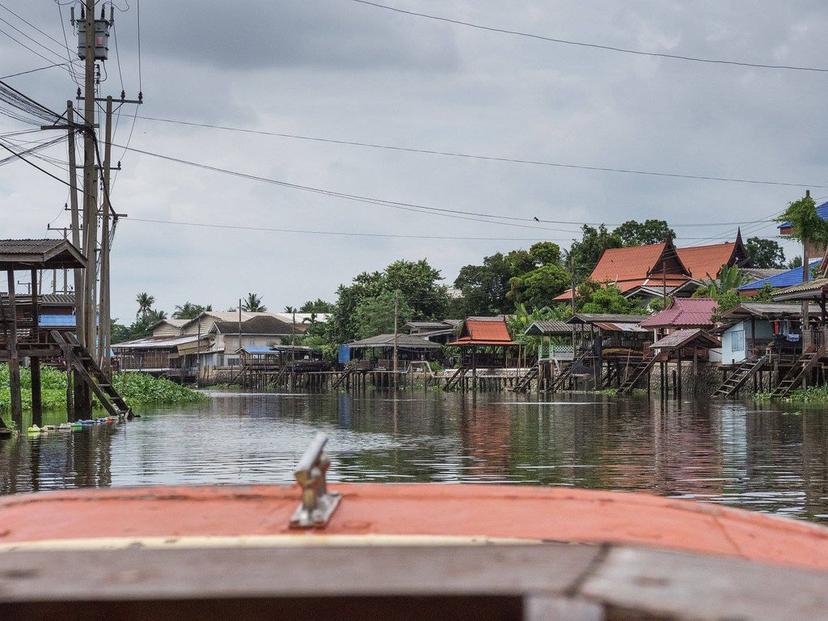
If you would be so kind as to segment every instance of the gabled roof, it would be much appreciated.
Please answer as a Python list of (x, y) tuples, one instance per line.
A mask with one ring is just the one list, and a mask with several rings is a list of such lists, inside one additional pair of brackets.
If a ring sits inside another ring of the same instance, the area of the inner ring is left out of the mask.
[(738, 236), (735, 243), (729, 242), (718, 244), (682, 248), (678, 249), (679, 256), (690, 271), (692, 277), (698, 280), (708, 279), (708, 275), (713, 278), (717, 278), (722, 267), (726, 265), (740, 264), (747, 259), (747, 254)]
[(559, 320), (536, 320), (526, 329), (524, 334), (530, 336), (541, 336), (564, 335), (568, 335), (572, 333), (572, 329), (571, 325)]
[(57, 239), (6, 239), (0, 241), (0, 268), (5, 269), (13, 268), (22, 269), (26, 267), (34, 267), (43, 269), (84, 268), (87, 262), (80, 251), (67, 240)]
[(693, 328), (712, 327), (714, 322), (712, 317), (717, 304), (715, 300), (708, 298), (673, 298), (669, 307), (643, 320), (640, 325), (647, 328), (671, 327), (682, 328)]
[(675, 278), (691, 275), (677, 253), (672, 241), (668, 241), (657, 244), (639, 246), (605, 249), (590, 276), (591, 280), (598, 283), (621, 283), (632, 280), (642, 280), (655, 273), (659, 275), (665, 273)]
[(703, 330), (697, 328), (695, 329), (684, 329), (678, 330), (658, 340), (650, 346), (652, 349), (671, 350), (682, 348), (692, 345), (715, 348), (721, 346), (720, 342), (716, 337), (709, 334)]
[(822, 295), (823, 291), (828, 292), (828, 278), (823, 277), (812, 280), (793, 286), (783, 289), (772, 297), (776, 301), (812, 299), (820, 299)]
[[(294, 334), (301, 334), (306, 330), (307, 326), (302, 324), (293, 325), (285, 322), (273, 316), (263, 315), (252, 318), (241, 322), (241, 335), (277, 335), (281, 336)], [(223, 334), (239, 334), (239, 325), (238, 321), (216, 321), (212, 329)]]
[(460, 346), (465, 345), (514, 345), (505, 318), (501, 317), (476, 317), (466, 319), (463, 325), (459, 338), (452, 342), (448, 343), (448, 345)]
[[(779, 274), (753, 281), (739, 287), (739, 291), (749, 291), (762, 289), (766, 284), (775, 289), (785, 288), (803, 283), (802, 276), (802, 267), (798, 267), (783, 272)], [(815, 259), (808, 262), (812, 268), (820, 263), (822, 259)]]

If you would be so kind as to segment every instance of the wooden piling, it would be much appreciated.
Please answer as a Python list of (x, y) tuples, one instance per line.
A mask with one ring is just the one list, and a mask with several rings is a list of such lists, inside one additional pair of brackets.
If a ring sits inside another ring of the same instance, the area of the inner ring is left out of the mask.
[[(40, 359), (36, 356), (32, 356), (30, 360), (31, 388), (31, 397), (33, 424), (39, 426), (43, 425), (40, 363)], [(38, 275), (36, 269), (31, 269), (31, 296), (33, 320), (33, 324), (31, 334), (31, 339), (35, 344), (39, 343), (39, 319), (38, 296)]]
[(17, 348), (17, 313), (15, 297), (15, 281), (14, 270), (9, 269), (7, 272), (10, 313), (10, 328), (8, 336), (9, 364), (9, 372), (10, 392), (12, 420), (18, 427), (22, 428), (22, 404), (20, 380), (18, 351)]

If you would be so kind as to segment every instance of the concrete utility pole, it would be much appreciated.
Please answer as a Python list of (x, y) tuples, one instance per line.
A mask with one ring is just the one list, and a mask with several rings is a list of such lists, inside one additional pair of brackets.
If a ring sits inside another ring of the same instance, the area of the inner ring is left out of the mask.
[(103, 167), (102, 173), (104, 192), (104, 199), (102, 211), (101, 246), (100, 306), (100, 311), (98, 347), (98, 356), (102, 371), (107, 377), (111, 377), (110, 343), (111, 339), (110, 296), (110, 214), (112, 209), (109, 197), (110, 189), (110, 172), (112, 129), (112, 96), (107, 96), (106, 103), (105, 138)]
[(96, 146), (94, 133), (95, 103), (95, 0), (85, 0), (85, 43), (84, 122), (85, 126), (84, 141), (84, 172), (83, 251), (87, 264), (84, 276), (83, 297), (84, 302), (85, 346), (90, 353), (95, 351), (96, 341), (96, 310), (94, 302), (97, 277), (96, 247), (97, 243), (97, 171), (95, 163)]
[(398, 325), (399, 303), (399, 291), (395, 290), (394, 311), (394, 329), (393, 354), (394, 389), (397, 390), (398, 374)]
[[(805, 336), (809, 326), (809, 310), (810, 302), (806, 299), (801, 302), (801, 313), (802, 317), (801, 332), (803, 340), (803, 351), (805, 351), (805, 347), (811, 344), (811, 336), (808, 332), (808, 339), (806, 343)], [(803, 262), (802, 267), (803, 283), (807, 282), (810, 276), (809, 271), (809, 261), (808, 244), (805, 231), (799, 232), (803, 237), (802, 243), (803, 245)], [(810, 198), (810, 190), (806, 190), (805, 197), (806, 199)]]
[[(78, 199), (76, 153), (74, 118), (74, 109), (70, 99), (67, 103), (68, 145), (71, 225), (72, 243), (76, 248), (81, 249), (80, 224)], [(74, 289), (76, 312), (76, 329), (79, 342), (85, 343), (84, 302), (82, 291), (83, 287), (83, 270), (74, 268), (73, 272), (74, 280)]]

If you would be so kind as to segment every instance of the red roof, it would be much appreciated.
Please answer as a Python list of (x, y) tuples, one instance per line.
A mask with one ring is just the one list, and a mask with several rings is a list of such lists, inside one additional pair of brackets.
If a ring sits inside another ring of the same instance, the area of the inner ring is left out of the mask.
[(470, 318), (465, 320), (460, 337), (447, 345), (510, 345), (514, 344), (505, 319), (501, 317), (496, 318)]
[(665, 248), (665, 243), (651, 245), (619, 248), (606, 249), (602, 254), (590, 277), (594, 281), (600, 283), (613, 283), (636, 279), (645, 279), (650, 271), (654, 268)]
[(690, 271), (694, 279), (699, 280), (706, 279), (708, 274), (715, 279), (723, 266), (729, 264), (737, 244), (730, 242), (725, 243), (694, 247), (681, 248), (677, 249), (681, 260)]
[(717, 304), (715, 300), (708, 298), (674, 298), (670, 307), (645, 319), (640, 325), (646, 328), (671, 327), (680, 328), (693, 328), (710, 327), (714, 325), (712, 317)]

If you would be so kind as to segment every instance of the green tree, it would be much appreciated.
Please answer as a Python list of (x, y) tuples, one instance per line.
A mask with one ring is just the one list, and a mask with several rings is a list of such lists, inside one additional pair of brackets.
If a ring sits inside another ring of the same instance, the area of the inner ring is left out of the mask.
[(138, 309), (136, 313), (136, 318), (144, 316), (151, 310), (155, 302), (155, 298), (147, 293), (145, 292), (139, 292), (136, 297), (136, 301), (138, 305)]
[(304, 313), (330, 313), (333, 311), (334, 305), (318, 297), (316, 300), (311, 300), (307, 301), (299, 308), (299, 312)]
[(625, 298), (619, 289), (613, 285), (605, 286), (587, 280), (578, 287), (578, 295), (580, 311), (586, 313), (634, 314), (644, 314), (644, 310), (632, 300)]
[(620, 236), (615, 232), (610, 233), (603, 224), (596, 228), (586, 225), (582, 226), (582, 240), (574, 241), (571, 246), (566, 258), (567, 265), (575, 265), (576, 282), (580, 282), (591, 273), (605, 249), (623, 247), (623, 242)]
[(823, 220), (816, 211), (816, 205), (811, 195), (807, 194), (802, 199), (790, 203), (784, 212), (775, 219), (779, 223), (790, 223), (791, 231), (789, 235), (791, 238), (809, 245), (828, 245), (828, 221)]
[(540, 267), (520, 276), (513, 277), (510, 281), (510, 290), (507, 297), (517, 303), (522, 303), (531, 309), (538, 309), (549, 306), (555, 297), (569, 288), (571, 281), (569, 272), (558, 264), (552, 263)]
[(255, 293), (250, 292), (242, 301), (242, 310), (249, 312), (264, 312), (268, 309), (262, 303), (261, 297)]
[(188, 301), (181, 305), (177, 305), (172, 315), (173, 318), (178, 319), (193, 319), (205, 312), (212, 311), (212, 305), (207, 305), (205, 306), (192, 303)]
[(540, 267), (550, 265), (559, 265), (561, 261), (561, 250), (558, 244), (548, 241), (535, 243), (530, 247), (528, 252), (531, 259), (536, 267)]
[[(356, 338), (362, 339), (381, 334), (393, 333), (395, 312), (395, 298), (397, 294), (391, 291), (385, 291), (376, 296), (363, 299), (355, 308), (353, 319)], [(414, 316), (415, 310), (407, 304), (400, 294), (397, 318), (399, 328)]]
[(747, 283), (750, 279), (735, 265), (733, 266), (723, 266), (717, 279), (709, 274), (707, 274), (706, 283), (700, 287), (694, 292), (692, 298), (707, 297), (714, 299), (718, 299), (723, 295), (732, 291), (736, 293), (740, 286)]
[(663, 242), (668, 238), (673, 239), (676, 233), (670, 228), (665, 220), (652, 219), (648, 219), (643, 222), (638, 222), (634, 220), (628, 220), (613, 230), (613, 234), (618, 236), (624, 246), (634, 246), (654, 244)]
[(794, 269), (802, 267), (802, 256), (796, 256), (789, 260), (786, 266), (789, 269)]
[(758, 237), (750, 237), (746, 243), (746, 247), (752, 266), (756, 268), (785, 268), (785, 258), (784, 251), (780, 244), (775, 241)]
[(496, 253), (489, 256), (484, 257), (482, 265), (467, 265), (461, 268), (457, 277), (454, 282), (455, 288), (459, 290), (462, 296), (456, 312), (461, 316), (490, 315), (511, 312), (512, 304), (507, 296), (510, 290), (510, 280), (515, 275), (511, 266), (502, 253)]

